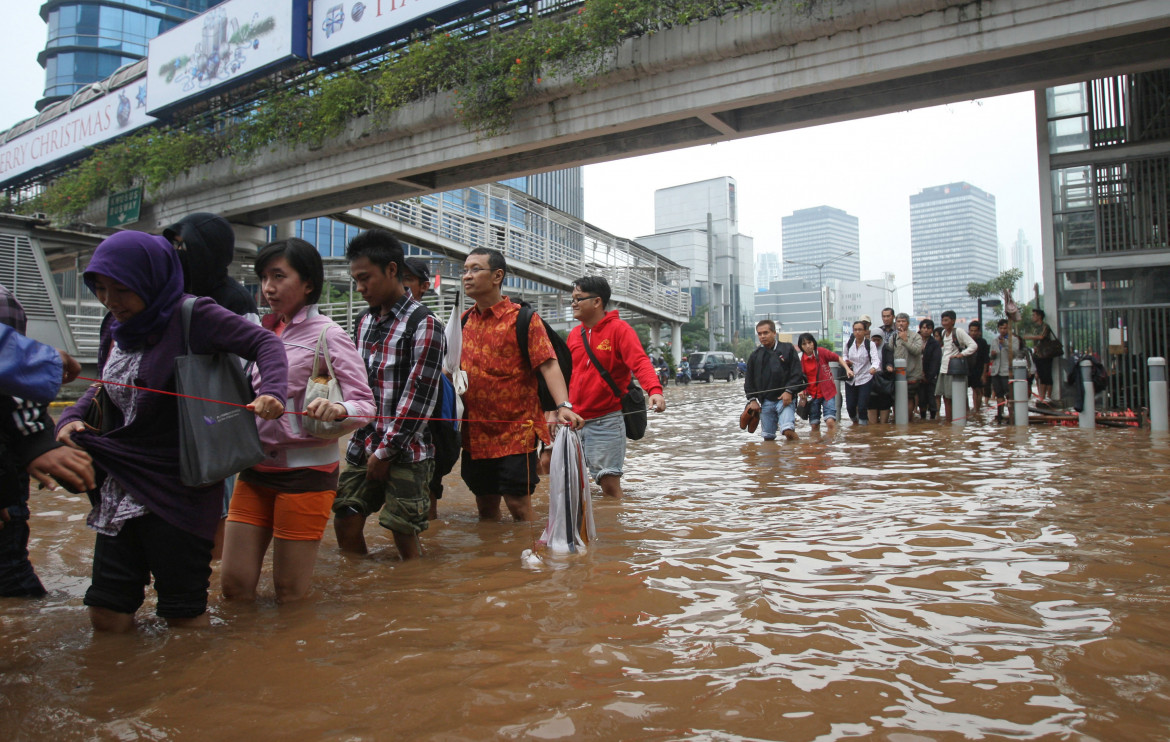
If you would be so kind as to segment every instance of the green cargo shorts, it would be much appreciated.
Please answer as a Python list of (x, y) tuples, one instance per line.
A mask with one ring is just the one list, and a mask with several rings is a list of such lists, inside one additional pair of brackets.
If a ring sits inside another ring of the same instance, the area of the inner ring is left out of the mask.
[(334, 514), (349, 507), (366, 517), (379, 511), (379, 524), (386, 529), (402, 534), (417, 535), (429, 527), (428, 515), (430, 506), (428, 486), (433, 474), (434, 462), (429, 459), (416, 463), (392, 463), (387, 481), (371, 481), (366, 478), (366, 467), (351, 464), (340, 474), (337, 493), (333, 506)]

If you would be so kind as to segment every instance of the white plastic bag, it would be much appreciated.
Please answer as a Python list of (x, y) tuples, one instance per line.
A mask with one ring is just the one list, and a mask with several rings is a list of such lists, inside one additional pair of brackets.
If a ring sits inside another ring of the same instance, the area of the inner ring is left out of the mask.
[(555, 553), (583, 553), (587, 548), (588, 543), (596, 538), (596, 533), (589, 490), (588, 473), (582, 446), (577, 432), (567, 427), (560, 426), (553, 444), (549, 478), (549, 522), (539, 542)]
[[(306, 386), (302, 411), (307, 410), (309, 403), (316, 399), (323, 398), (332, 403), (342, 403), (344, 399), (341, 389), (336, 379), (328, 350), (326, 335), (329, 325), (322, 330), (317, 342), (311, 374)], [(338, 439), (352, 430), (352, 426), (340, 421), (326, 422), (314, 419), (306, 415), (301, 415), (300, 422), (302, 430), (312, 436), (324, 439)], [(320, 376), (320, 360), (324, 358), (327, 376)]]

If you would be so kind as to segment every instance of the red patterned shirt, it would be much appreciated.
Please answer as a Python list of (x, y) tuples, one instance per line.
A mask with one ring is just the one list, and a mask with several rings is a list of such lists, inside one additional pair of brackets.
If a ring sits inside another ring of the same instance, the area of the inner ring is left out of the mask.
[(536, 368), (556, 354), (537, 315), (533, 316), (528, 332), (531, 367), (525, 369), (516, 336), (516, 323), (520, 307), (505, 296), (500, 302), (483, 312), (477, 306), (468, 311), (463, 329), (461, 367), (468, 375), (468, 388), (463, 397), (468, 423), (462, 426), (463, 444), (473, 459), (489, 459), (533, 451), (537, 435), (547, 444), (550, 440), (537, 392)]

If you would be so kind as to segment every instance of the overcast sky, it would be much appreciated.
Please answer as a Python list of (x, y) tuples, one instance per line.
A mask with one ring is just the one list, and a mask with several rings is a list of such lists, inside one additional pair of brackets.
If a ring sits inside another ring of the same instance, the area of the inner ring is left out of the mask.
[[(654, 233), (654, 190), (728, 175), (738, 182), (740, 232), (753, 237), (756, 251), (781, 253), (781, 217), (799, 209), (823, 205), (838, 207), (859, 218), (862, 279), (878, 279), (885, 270), (895, 273), (897, 286), (911, 281), (909, 243), (909, 197), (927, 187), (964, 180), (996, 196), (999, 243), (1010, 246), (1021, 228), (1032, 246), (1038, 272), (1040, 219), (1033, 95), (1026, 93), (929, 108), (589, 166), (584, 169), (586, 221), (618, 236), (632, 238)], [(0, 45), (0, 69), (4, 70), (4, 105), (0, 112), (0, 131), (36, 113), (34, 103), (43, 95), (44, 71), (35, 60), (45, 43), (47, 30), (38, 13), (43, 0), (2, 0), (7, 11), (4, 43)], [(898, 292), (908, 306), (909, 288)]]

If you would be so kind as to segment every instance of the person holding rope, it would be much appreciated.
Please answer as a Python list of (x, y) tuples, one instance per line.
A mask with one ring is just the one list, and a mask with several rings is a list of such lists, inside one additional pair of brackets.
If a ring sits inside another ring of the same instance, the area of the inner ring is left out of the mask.
[(365, 364), (376, 407), (376, 419), (353, 434), (346, 453), (347, 467), (340, 477), (337, 496), (333, 504), (335, 533), (342, 552), (367, 554), (364, 526), (367, 518), (377, 511), (380, 525), (388, 530), (403, 561), (423, 556), (418, 535), (429, 527), (429, 484), (433, 475), (435, 450), (427, 428), (427, 419), (434, 414), (439, 395), (445, 340), (440, 324), (426, 307), (414, 299), (404, 285), (405, 260), (401, 244), (390, 232), (376, 228), (361, 233), (348, 244), (346, 254), (357, 289), (371, 309), (359, 318), (354, 337)]
[(779, 341), (774, 320), (766, 319), (757, 323), (756, 329), (760, 344), (748, 358), (744, 387), (749, 407), (760, 411), (761, 434), (764, 440), (775, 440), (778, 428), (781, 435), (788, 440), (796, 440), (794, 398), (806, 388), (806, 381), (796, 349), (791, 343)]
[[(98, 391), (94, 386), (62, 414), (57, 430), (58, 441), (84, 450), (92, 456), (100, 481), (90, 494), (94, 506), (86, 522), (96, 531), (92, 582), (84, 598), (93, 627), (99, 631), (125, 632), (133, 629), (135, 613), (144, 601), (144, 587), (153, 579), (158, 598), (156, 612), (172, 627), (207, 627), (210, 622), (206, 612), (213, 540), (222, 509), (223, 481), (203, 486), (187, 486), (180, 479), (179, 409), (175, 390), (175, 358), (187, 354), (181, 308), (186, 297), (178, 255), (165, 237), (124, 230), (99, 243), (82, 277), (109, 312), (102, 321), (99, 360), (103, 389), (116, 419), (108, 432), (93, 431), (83, 423)], [(197, 354), (232, 353), (257, 363), (263, 379), (249, 408), (262, 419), (273, 420), (283, 415), (288, 363), (280, 340), (272, 333), (203, 297), (194, 301), (190, 331), (190, 351)]]
[(573, 411), (565, 380), (542, 322), (534, 314), (529, 324), (527, 364), (520, 349), (516, 329), (520, 306), (501, 293), (508, 266), (502, 252), (488, 248), (474, 248), (465, 260), (462, 282), (465, 293), (476, 305), (464, 314), (462, 368), (468, 378), (463, 398), (467, 419), (462, 429), (461, 477), (475, 496), (480, 520), (499, 520), (501, 499), (516, 522), (535, 519), (531, 498), (538, 481), (536, 440), (552, 443), (539, 398), (536, 374), (541, 374), (556, 405), (557, 422), (579, 430), (585, 421)]
[(607, 497), (620, 498), (624, 495), (621, 486), (626, 448), (626, 435), (620, 399), (598, 370), (598, 366), (604, 367), (613, 383), (623, 394), (635, 375), (649, 395), (649, 405), (657, 412), (664, 412), (666, 405), (660, 380), (634, 329), (619, 317), (617, 310), (605, 311), (612, 293), (605, 277), (587, 276), (574, 281), (571, 302), (574, 318), (582, 323), (569, 334), (568, 345), (572, 352), (574, 372), (570, 383), (569, 396), (574, 410), (586, 420), (580, 434), (590, 474)]
[[(224, 597), (254, 601), (265, 555), (273, 543), (272, 573), (277, 603), (301, 600), (309, 590), (316, 558), (338, 488), (339, 458), (337, 438), (362, 425), (375, 409), (363, 361), (343, 327), (319, 312), (317, 304), (325, 282), (323, 264), (317, 249), (304, 240), (293, 238), (268, 244), (259, 251), (253, 264), (263, 297), (271, 312), (262, 318), (262, 326), (281, 339), (288, 359), (287, 397), (291, 408), (305, 415), (285, 414), (281, 419), (257, 423), (266, 460), (238, 474), (230, 502), (221, 569), (221, 581)], [(316, 364), (320, 375), (332, 375), (340, 389), (341, 402), (318, 397), (305, 405), (306, 390)], [(334, 437), (320, 438), (307, 431), (304, 421), (309, 418), (328, 423), (337, 422)], [(255, 387), (263, 383), (263, 377), (253, 369), (252, 382)]]

